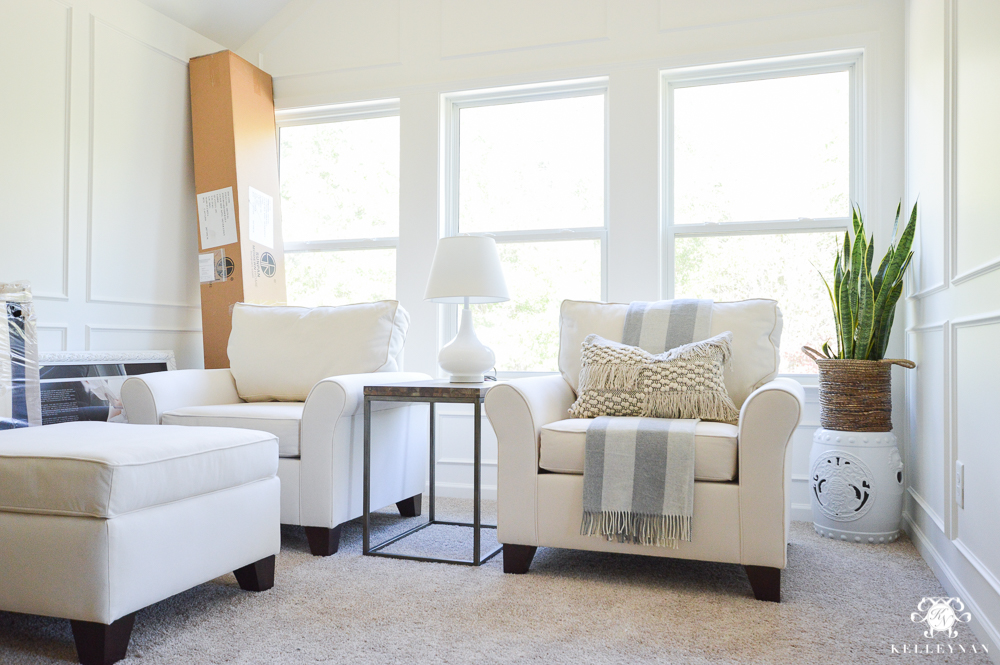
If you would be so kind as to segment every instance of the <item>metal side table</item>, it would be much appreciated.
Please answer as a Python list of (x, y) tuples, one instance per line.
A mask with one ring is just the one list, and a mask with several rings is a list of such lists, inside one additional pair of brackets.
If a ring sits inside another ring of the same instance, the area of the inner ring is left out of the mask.
[[(484, 554), (481, 547), (481, 529), (496, 529), (496, 524), (481, 524), (481, 480), (482, 458), (481, 416), (483, 400), (488, 389), (497, 383), (451, 383), (446, 380), (433, 380), (391, 385), (364, 387), (364, 491), (363, 514), (363, 555), (475, 566), (481, 565), (502, 551), (502, 545)], [(376, 401), (403, 402), (427, 402), (430, 408), (429, 447), (429, 521), (373, 546), (370, 541), (371, 487), (371, 403)], [(472, 523), (438, 520), (435, 516), (435, 407), (436, 403), (466, 403), (474, 405), (474, 506)], [(385, 552), (385, 548), (431, 525), (471, 527), (473, 531), (473, 555), (471, 560), (429, 557)]]

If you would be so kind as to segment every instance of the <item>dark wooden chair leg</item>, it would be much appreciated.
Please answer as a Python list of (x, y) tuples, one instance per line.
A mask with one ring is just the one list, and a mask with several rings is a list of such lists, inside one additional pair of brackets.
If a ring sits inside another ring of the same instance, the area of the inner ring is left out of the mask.
[(341, 524), (331, 529), (322, 527), (305, 527), (305, 531), (311, 553), (315, 556), (329, 556), (338, 552), (342, 526)]
[(504, 572), (514, 574), (526, 574), (529, 570), (532, 561), (538, 547), (532, 546), (509, 544), (504, 544), (502, 553)]
[(274, 586), (275, 563), (276, 559), (275, 554), (233, 571), (242, 590), (258, 592), (270, 589)]
[(136, 614), (133, 613), (120, 618), (109, 625), (85, 621), (71, 620), (71, 626), (79, 659), (82, 665), (110, 665), (125, 658)]
[(745, 565), (744, 567), (750, 582), (754, 595), (757, 600), (765, 601), (780, 602), (781, 598), (781, 569), (763, 566)]
[(401, 501), (396, 502), (397, 509), (402, 517), (417, 517), (421, 515), (422, 503), (422, 494), (418, 494)]

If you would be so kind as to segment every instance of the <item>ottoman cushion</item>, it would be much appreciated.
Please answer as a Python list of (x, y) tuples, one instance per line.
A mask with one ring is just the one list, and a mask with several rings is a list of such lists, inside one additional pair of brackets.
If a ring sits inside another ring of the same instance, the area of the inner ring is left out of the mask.
[(98, 422), (75, 422), (6, 431), (0, 438), (0, 511), (109, 518), (139, 510), (239, 486), (276, 476), (278, 461), (278, 442), (274, 434), (246, 429), (118, 424)]

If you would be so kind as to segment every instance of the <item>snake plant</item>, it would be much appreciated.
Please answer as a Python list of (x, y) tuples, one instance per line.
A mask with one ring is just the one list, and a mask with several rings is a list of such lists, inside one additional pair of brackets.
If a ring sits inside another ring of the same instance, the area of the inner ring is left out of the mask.
[(852, 222), (855, 240), (852, 247), (850, 231), (845, 232), (843, 250), (837, 252), (833, 286), (823, 277), (831, 300), (836, 326), (838, 349), (834, 354), (828, 341), (821, 348), (828, 358), (880, 360), (884, 357), (897, 303), (903, 290), (903, 277), (913, 255), (911, 248), (916, 225), (917, 205), (914, 204), (909, 220), (897, 242), (896, 237), (900, 218), (901, 202), (897, 208), (891, 243), (876, 272), (872, 275), (874, 236), (866, 240), (864, 222), (859, 208), (852, 206)]

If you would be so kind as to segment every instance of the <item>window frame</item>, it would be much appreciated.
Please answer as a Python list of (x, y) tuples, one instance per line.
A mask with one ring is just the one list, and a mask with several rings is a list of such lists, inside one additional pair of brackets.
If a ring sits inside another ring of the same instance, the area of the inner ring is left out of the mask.
[[(608, 77), (593, 77), (581, 79), (446, 93), (441, 94), (441, 175), (439, 238), (461, 235), (485, 235), (493, 238), (499, 244), (597, 239), (601, 244), (601, 299), (606, 302), (608, 286), (608, 249), (610, 161)], [(604, 96), (604, 191), (603, 222), (601, 226), (512, 231), (461, 233), (459, 228), (460, 192), (460, 110), (467, 108), (592, 96)], [(459, 305), (441, 305), (440, 309), (438, 350), (457, 334)], [(549, 371), (497, 371), (497, 377), (509, 379), (557, 374), (559, 370)]]
[[(281, 129), (287, 127), (311, 125), (400, 116), (400, 99), (383, 99), (378, 100), (309, 107), (275, 110), (275, 119), (278, 156), (279, 186), (281, 176), (280, 171)], [(392, 248), (397, 251), (397, 281), (398, 279), (398, 255), (399, 235), (389, 236), (369, 238), (337, 239), (302, 241), (283, 241), (283, 252), (288, 253), (349, 251)]]
[[(852, 220), (849, 216), (812, 219), (808, 218), (687, 224), (674, 224), (674, 90), (698, 86), (761, 80), (847, 71), (849, 75), (849, 200), (864, 205), (865, 197), (863, 50), (854, 49), (788, 57), (661, 70), (661, 266), (661, 292), (663, 298), (673, 299), (675, 290), (675, 238), (686, 237), (761, 235), (818, 232), (843, 232), (849, 229)], [(780, 374), (787, 377), (803, 379), (808, 384), (816, 374)]]

